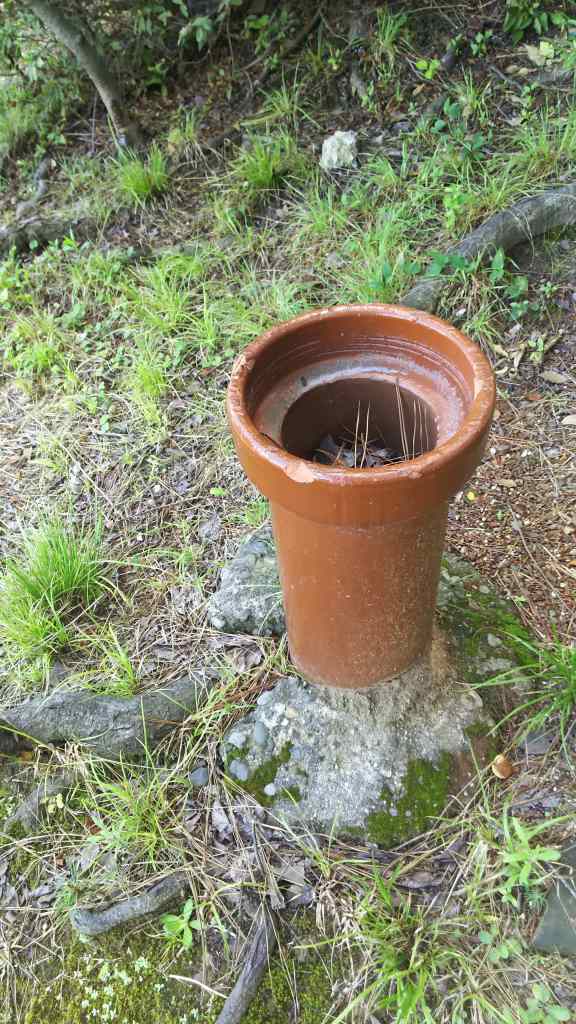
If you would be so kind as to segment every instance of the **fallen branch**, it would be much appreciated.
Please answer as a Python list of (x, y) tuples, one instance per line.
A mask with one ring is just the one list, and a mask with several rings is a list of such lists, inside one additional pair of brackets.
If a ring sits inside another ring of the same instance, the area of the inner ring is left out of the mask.
[(117, 927), (157, 916), (185, 897), (189, 889), (189, 875), (184, 871), (179, 871), (165, 877), (143, 893), (120, 901), (104, 909), (75, 908), (70, 913), (70, 923), (82, 935), (90, 937), (103, 934)]
[[(521, 200), (509, 208), (492, 216), (468, 235), (458, 244), (447, 251), (447, 255), (463, 257), (466, 261), (483, 260), (501, 249), (506, 253), (520, 243), (529, 241), (555, 228), (571, 226), (576, 223), (576, 184), (572, 184)], [(450, 281), (447, 276), (435, 276), (421, 281), (412, 287), (402, 300), (402, 305), (434, 313), (443, 291)]]
[(52, 798), (67, 791), (74, 786), (80, 776), (77, 771), (63, 771), (50, 779), (45, 779), (22, 801), (18, 807), (4, 822), (1, 830), (9, 835), (14, 825), (18, 825), (27, 832), (31, 832), (40, 824), (42, 812), (42, 805), (47, 803)]
[(256, 924), (256, 928), (247, 950), (242, 970), (217, 1019), (216, 1024), (239, 1024), (254, 998), (263, 975), (268, 965), (270, 956), (277, 944), (277, 934), (275, 918), (267, 907), (263, 906)]
[(2, 733), (11, 733), (25, 739), (51, 745), (69, 742), (81, 743), (95, 754), (106, 757), (138, 754), (161, 739), (203, 704), (213, 683), (203, 678), (186, 677), (158, 690), (153, 690), (132, 698), (118, 698), (96, 695), (86, 690), (58, 690), (42, 698), (30, 700), (18, 706), (0, 711), (0, 749), (2, 745)]

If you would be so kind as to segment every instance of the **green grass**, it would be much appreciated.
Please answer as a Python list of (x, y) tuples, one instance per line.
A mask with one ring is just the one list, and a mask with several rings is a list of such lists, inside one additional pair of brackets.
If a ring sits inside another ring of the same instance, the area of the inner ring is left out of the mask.
[(570, 734), (574, 734), (576, 726), (576, 647), (555, 641), (547, 645), (539, 645), (525, 634), (508, 637), (520, 659), (519, 667), (494, 677), (486, 686), (520, 686), (524, 695), (506, 719), (520, 719), (519, 733), (521, 738), (528, 733), (552, 727), (557, 730), (563, 745)]
[(372, 53), (380, 76), (385, 82), (389, 81), (397, 62), (397, 46), (402, 37), (406, 38), (408, 21), (407, 16), (403, 12), (395, 13), (389, 10), (388, 6), (384, 5), (376, 10), (377, 23), (372, 40)]
[(242, 209), (251, 209), (256, 203), (264, 200), (267, 194), (289, 180), (294, 181), (301, 181), (306, 178), (308, 171), (308, 160), (299, 148), (293, 135), (286, 131), (282, 131), (273, 136), (250, 136), (246, 149), (240, 149), (231, 163), (225, 185), (231, 202)]
[(19, 315), (14, 318), (8, 337), (4, 358), (5, 365), (24, 378), (38, 379), (58, 367), (63, 367), (65, 360), (64, 352), (66, 337), (65, 332), (51, 313), (36, 312), (30, 315)]
[(135, 351), (127, 378), (127, 389), (129, 398), (151, 436), (161, 436), (165, 428), (165, 418), (161, 401), (170, 388), (166, 358), (161, 351), (150, 343), (142, 343)]
[(53, 654), (69, 645), (74, 635), (74, 624), (83, 612), (89, 611), (104, 594), (111, 592), (110, 565), (104, 555), (101, 526), (76, 530), (53, 518), (22, 537), (19, 554), (8, 561), (0, 582), (0, 639), (14, 657), (28, 659)]
[(116, 769), (112, 766), (93, 761), (86, 776), (85, 785), (86, 795), (82, 800), (84, 812), (90, 815), (95, 827), (91, 840), (102, 849), (108, 850), (116, 854), (140, 857), (153, 868), (156, 864), (160, 855), (172, 846), (171, 829), (175, 823), (167, 791), (167, 786), (160, 773), (151, 766), (144, 773), (137, 771), (132, 773), (129, 768)]
[(132, 154), (119, 158), (115, 165), (117, 186), (121, 197), (129, 200), (134, 206), (141, 206), (153, 198), (165, 192), (169, 187), (170, 179), (166, 157), (155, 143), (148, 152), (145, 158)]

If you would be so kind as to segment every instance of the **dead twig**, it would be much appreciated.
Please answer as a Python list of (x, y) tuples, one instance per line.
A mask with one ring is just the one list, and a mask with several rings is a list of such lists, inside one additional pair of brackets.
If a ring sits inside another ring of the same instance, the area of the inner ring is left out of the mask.
[(277, 922), (275, 916), (264, 904), (256, 921), (254, 933), (247, 950), (242, 970), (217, 1019), (216, 1024), (239, 1024), (255, 996), (261, 980), (268, 965), (270, 956), (277, 944)]

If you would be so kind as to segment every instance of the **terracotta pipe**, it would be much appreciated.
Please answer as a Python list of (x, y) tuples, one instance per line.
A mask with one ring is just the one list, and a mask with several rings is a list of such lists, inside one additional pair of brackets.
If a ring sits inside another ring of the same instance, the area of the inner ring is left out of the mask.
[[(449, 499), (463, 487), (481, 459), (494, 408), (495, 388), (491, 367), (477, 346), (453, 327), (434, 316), (407, 308), (377, 304), (327, 308), (307, 313), (268, 331), (245, 349), (234, 363), (228, 393), (228, 416), (238, 456), (250, 480), (270, 500), (292, 660), (302, 676), (310, 682), (341, 688), (366, 688), (396, 676), (427, 652), (430, 643)], [(366, 416), (367, 431), (403, 459), (377, 468), (349, 468), (312, 461), (324, 437), (352, 436)]]

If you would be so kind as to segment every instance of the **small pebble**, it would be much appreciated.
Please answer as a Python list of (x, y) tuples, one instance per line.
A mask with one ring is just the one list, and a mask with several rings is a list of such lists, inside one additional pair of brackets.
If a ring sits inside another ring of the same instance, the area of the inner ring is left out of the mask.
[(492, 648), (501, 646), (502, 642), (500, 638), (494, 635), (495, 634), (488, 633), (486, 638), (488, 643)]
[(249, 770), (247, 765), (245, 762), (235, 758), (230, 764), (228, 770), (231, 775), (242, 782), (247, 780), (249, 776)]
[(270, 784), (265, 785), (263, 790), (266, 796), (272, 797), (276, 795), (277, 791), (277, 787), (272, 783), (268, 783)]
[(253, 740), (257, 745), (262, 746), (266, 743), (268, 736), (268, 732), (264, 725), (260, 722), (256, 722), (253, 732)]
[(231, 732), (228, 736), (226, 742), (230, 745), (240, 749), (244, 745), (246, 738), (245, 732), (237, 730)]
[(204, 765), (200, 765), (188, 774), (191, 785), (198, 787), (202, 787), (208, 783), (209, 775), (207, 767)]

